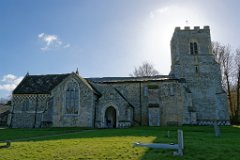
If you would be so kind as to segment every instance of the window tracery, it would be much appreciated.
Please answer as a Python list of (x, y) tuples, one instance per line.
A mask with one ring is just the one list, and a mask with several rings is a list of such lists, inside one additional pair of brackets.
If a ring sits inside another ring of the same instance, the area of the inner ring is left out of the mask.
[(79, 104), (79, 88), (77, 82), (70, 82), (67, 84), (67, 88), (65, 92), (66, 92), (65, 103), (66, 101), (65, 106), (65, 114), (78, 114)]

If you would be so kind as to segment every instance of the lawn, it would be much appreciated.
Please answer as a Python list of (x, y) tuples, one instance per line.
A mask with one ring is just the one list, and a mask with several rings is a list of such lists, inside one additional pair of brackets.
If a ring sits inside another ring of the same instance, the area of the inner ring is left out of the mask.
[[(148, 159), (179, 160), (177, 159), (186, 160), (236, 160), (240, 159), (240, 126), (221, 127), (221, 137), (215, 137), (213, 127), (195, 127), (185, 126), (183, 127), (137, 127), (126, 129), (103, 129), (89, 130), (81, 128), (60, 128), (38, 129), (0, 129), (0, 140), (12, 140), (11, 146), (8, 148), (0, 148), (0, 160), (22, 160), (26, 159), (33, 160), (42, 159), (46, 160), (87, 159), (136, 159)], [(183, 129), (184, 135), (184, 142), (185, 148), (183, 157), (176, 157), (172, 156), (173, 150), (151, 149), (139, 147), (133, 147), (132, 143), (135, 142), (173, 143), (177, 143), (177, 128)], [(167, 131), (170, 131), (170, 137), (166, 136)], [(0, 145), (4, 145), (1, 142)]]

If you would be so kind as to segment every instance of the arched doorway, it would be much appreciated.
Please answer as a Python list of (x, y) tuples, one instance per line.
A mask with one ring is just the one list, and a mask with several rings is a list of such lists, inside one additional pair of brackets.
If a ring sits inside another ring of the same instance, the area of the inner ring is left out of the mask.
[(108, 128), (116, 128), (116, 111), (114, 107), (108, 107), (105, 112), (105, 126)]

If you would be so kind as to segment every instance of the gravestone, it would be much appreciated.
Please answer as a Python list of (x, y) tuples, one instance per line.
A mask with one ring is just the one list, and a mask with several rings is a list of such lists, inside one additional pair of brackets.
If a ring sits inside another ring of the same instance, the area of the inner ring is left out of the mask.
[(168, 131), (167, 130), (166, 137), (170, 138), (170, 131)]
[(218, 137), (220, 136), (221, 132), (220, 133), (220, 128), (217, 123), (218, 122), (214, 122), (214, 128), (215, 136)]
[(178, 144), (170, 143), (171, 144), (155, 143), (143, 143), (137, 142), (133, 144), (133, 146), (140, 147), (154, 148), (157, 149), (171, 149), (176, 150), (178, 151), (174, 151), (173, 154), (175, 156), (183, 156), (184, 143), (183, 138), (183, 132), (182, 130), (178, 130)]

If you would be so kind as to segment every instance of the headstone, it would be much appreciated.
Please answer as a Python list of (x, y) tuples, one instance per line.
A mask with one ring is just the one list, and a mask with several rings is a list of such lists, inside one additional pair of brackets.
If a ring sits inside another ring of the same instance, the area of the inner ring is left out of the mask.
[(179, 144), (178, 152), (180, 155), (181, 157), (183, 154), (184, 145), (183, 136), (183, 131), (182, 130), (178, 130), (178, 146)]
[(175, 157), (176, 156), (183, 156), (184, 143), (183, 138), (183, 131), (182, 130), (178, 130), (178, 151), (173, 153)]
[(139, 147), (157, 148), (158, 149), (173, 149), (178, 151), (174, 151), (173, 154), (175, 156), (183, 156), (184, 143), (183, 138), (183, 132), (182, 130), (178, 130), (178, 144), (170, 143), (171, 144), (157, 143), (142, 143), (138, 142), (134, 143), (134, 146)]
[(217, 123), (218, 122), (214, 122), (214, 126), (215, 136), (218, 137), (220, 136), (220, 128)]
[(170, 138), (170, 131), (168, 131), (167, 130), (166, 137)]

